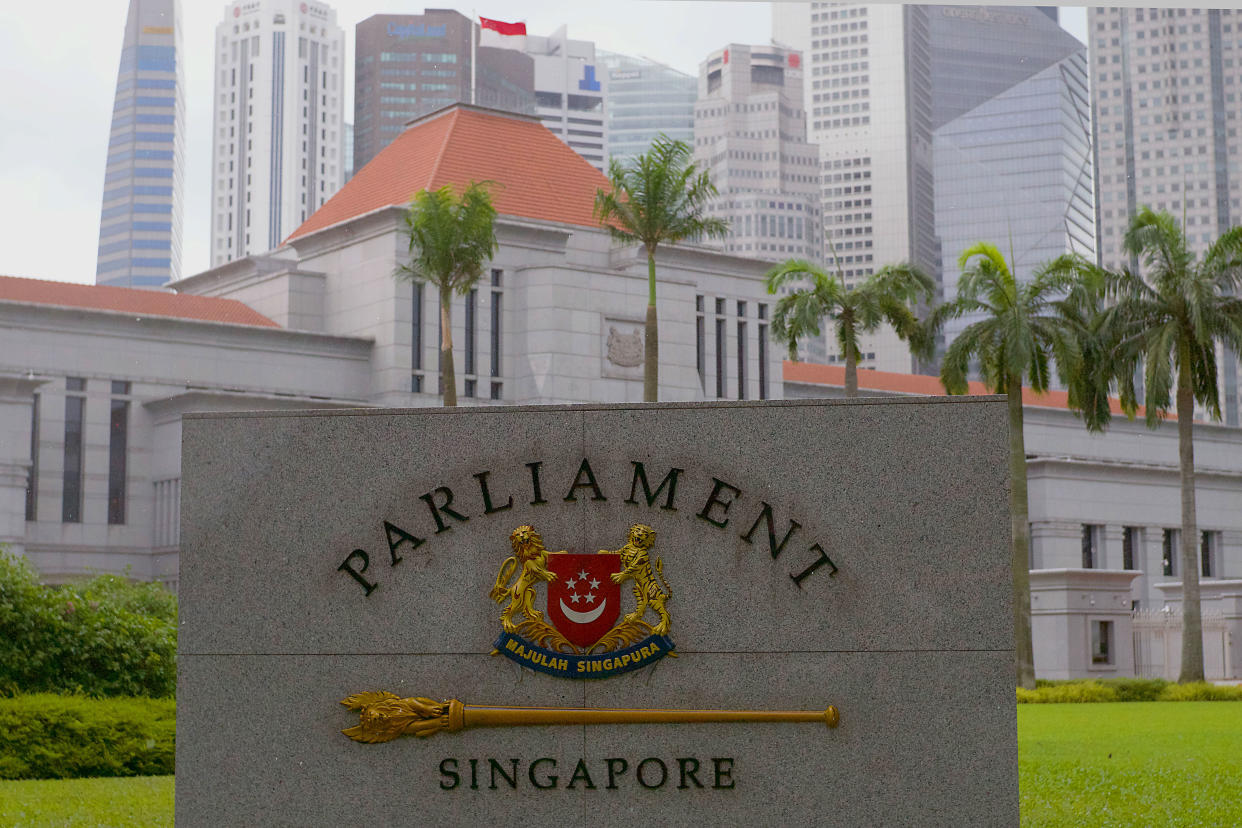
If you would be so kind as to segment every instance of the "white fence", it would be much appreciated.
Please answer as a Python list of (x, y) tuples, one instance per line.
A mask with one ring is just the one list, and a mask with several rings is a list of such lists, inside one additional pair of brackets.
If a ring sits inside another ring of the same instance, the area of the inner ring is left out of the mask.
[[(1182, 614), (1160, 610), (1137, 610), (1132, 613), (1132, 621), (1135, 675), (1142, 677), (1176, 680), (1180, 670), (1182, 623)], [(1202, 619), (1205, 675), (1208, 680), (1217, 680), (1231, 677), (1233, 673), (1229, 650), (1229, 630), (1223, 614), (1219, 612), (1203, 612)]]

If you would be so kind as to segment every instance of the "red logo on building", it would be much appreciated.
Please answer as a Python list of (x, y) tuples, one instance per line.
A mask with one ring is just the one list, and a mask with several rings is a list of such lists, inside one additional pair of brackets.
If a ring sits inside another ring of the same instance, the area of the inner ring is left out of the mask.
[(300, 10), (303, 14), (307, 13), (308, 9), (308, 7), (306, 3), (302, 3), (300, 6)]
[(236, 18), (240, 16), (240, 8), (239, 6), (235, 6), (233, 10), (233, 16)]
[(800, 55), (796, 53), (791, 53), (787, 55), (788, 65), (792, 69), (796, 69), (800, 68)]
[(729, 50), (725, 49), (723, 53), (723, 63), (728, 65), (729, 59)]

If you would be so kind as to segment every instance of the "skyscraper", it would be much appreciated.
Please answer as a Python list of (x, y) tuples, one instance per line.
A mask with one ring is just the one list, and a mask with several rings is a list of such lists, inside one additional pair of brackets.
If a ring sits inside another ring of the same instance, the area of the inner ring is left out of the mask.
[(211, 266), (274, 248), (343, 185), (343, 118), (344, 36), (333, 9), (323, 3), (294, 0), (252, 0), (231, 3), (216, 30), (212, 176)]
[(130, 287), (157, 287), (180, 277), (185, 115), (182, 63), (180, 59), (181, 20), (178, 0), (130, 0), (120, 61), (105, 172), (96, 275), (96, 284)]
[[(472, 70), (471, 37), (478, 37), (478, 24), (453, 9), (428, 9), (422, 15), (375, 15), (357, 23), (355, 37), (355, 90), (353, 170), (359, 170), (402, 131), (408, 121), (458, 101), (508, 111), (534, 115), (534, 61), (519, 50), (477, 46), (477, 69)], [(472, 76), (475, 86), (473, 100), (471, 88)]]
[(536, 113), (544, 125), (575, 151), (603, 173), (608, 170), (607, 81), (605, 73), (596, 64), (595, 42), (568, 39), (566, 26), (561, 26), (549, 36), (526, 36), (525, 53), (534, 59), (536, 104)]
[[(935, 227), (942, 254), (940, 269), (944, 298), (956, 297), (960, 252), (977, 241), (990, 241), (1003, 251), (1019, 279), (1028, 279), (1039, 266), (1067, 252), (1095, 258), (1093, 161), (1086, 47), (1029, 9), (1017, 7), (1002, 17), (963, 18), (980, 10), (954, 7), (955, 16), (933, 14), (933, 152)], [(968, 315), (946, 322), (941, 347), (947, 347), (959, 333), (981, 316)], [(1042, 37), (1022, 37), (1031, 26), (1044, 31)], [(996, 67), (990, 71), (979, 71), (985, 57)], [(1016, 61), (1007, 57), (1017, 51), (1033, 52)], [(1064, 54), (1032, 75), (1030, 69)]]
[[(1175, 8), (1091, 8), (1088, 15), (1095, 131), (1098, 253), (1101, 265), (1137, 267), (1121, 249), (1129, 218), (1142, 206), (1175, 214), (1196, 254), (1242, 218), (1242, 181), (1237, 100), (1242, 88), (1242, 11)], [(1237, 355), (1222, 347), (1217, 347), (1223, 422), (1239, 425), (1239, 369)]]
[(698, 98), (695, 109), (694, 152), (695, 162), (708, 171), (719, 193), (708, 207), (709, 214), (726, 219), (731, 227), (723, 249), (751, 258), (778, 260), (793, 258), (821, 260), (823, 252), (819, 200), (818, 147), (806, 141), (806, 116), (802, 106), (801, 53), (777, 47), (732, 44), (709, 55), (700, 65)]
[(608, 154), (611, 159), (624, 161), (646, 151), (658, 135), (664, 134), (673, 139), (692, 143), (694, 135), (694, 113), (697, 90), (697, 78), (650, 59), (597, 50), (597, 60), (608, 71)]
[[(1047, 8), (932, 6), (813, 2), (773, 4), (774, 39), (806, 51), (809, 140), (820, 145), (825, 234), (840, 255), (854, 259), (844, 267), (847, 278), (863, 278), (882, 265), (906, 260), (942, 280), (942, 261), (956, 254), (937, 235), (938, 192), (933, 151), (933, 133), (1081, 49), (1081, 44), (1062, 30)], [(887, 326), (864, 341), (865, 367), (902, 372), (923, 369)], [(1013, 112), (1007, 141), (1017, 135), (1019, 143), (1037, 136), (1025, 123), (1030, 113)], [(1013, 153), (1014, 164), (1022, 160), (1020, 151), (1000, 144), (995, 151)], [(1009, 105), (1031, 103), (1032, 97), (1016, 94)], [(976, 178), (980, 187), (993, 188), (995, 184)], [(1082, 194), (1069, 187), (1068, 199)]]

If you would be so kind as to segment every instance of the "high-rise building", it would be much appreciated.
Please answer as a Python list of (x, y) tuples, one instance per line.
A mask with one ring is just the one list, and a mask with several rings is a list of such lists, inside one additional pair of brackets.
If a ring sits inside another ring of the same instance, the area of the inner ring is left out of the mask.
[[(933, 151), (935, 226), (942, 253), (940, 269), (944, 298), (955, 297), (960, 271), (957, 258), (964, 249), (978, 241), (993, 242), (1004, 253), (1019, 280), (1028, 278), (1042, 265), (1067, 252), (1095, 259), (1095, 235), (1090, 105), (1086, 48), (1067, 34), (1063, 39), (1055, 34), (1041, 41), (1049, 46), (1066, 39), (1070, 54), (996, 92), (997, 87), (1014, 79), (1013, 63), (1004, 62), (984, 79), (971, 83), (966, 72), (952, 73), (944, 95), (933, 95)], [(971, 41), (980, 36), (971, 25), (955, 25), (950, 32), (934, 37), (933, 66), (939, 54), (961, 55), (966, 49), (954, 39)], [(946, 348), (962, 330), (982, 317), (970, 314), (946, 322), (941, 347)], [(1008, 44), (993, 41), (1001, 55)], [(934, 88), (942, 87), (933, 71)], [(1017, 8), (1014, 15), (1031, 14)]]
[[(941, 280), (942, 258), (952, 254), (937, 235), (937, 184), (933, 154), (933, 132), (1071, 55), (1082, 46), (1062, 30), (1047, 9), (1034, 7), (974, 7), (812, 2), (773, 5), (774, 40), (806, 51), (809, 67), (805, 79), (810, 140), (820, 146), (825, 235), (840, 256), (854, 259), (844, 267), (847, 278), (859, 279), (888, 263), (910, 262)], [(885, 327), (863, 340), (864, 367), (903, 372), (928, 368), (917, 363), (891, 329)], [(1014, 113), (1011, 135), (1034, 136), (1025, 125), (1026, 113)], [(1023, 103), (1025, 96), (1017, 95), (1010, 103)]]
[[(1242, 89), (1242, 11), (1175, 8), (1091, 8), (1088, 15), (1092, 99), (1095, 129), (1098, 255), (1101, 265), (1139, 267), (1121, 248), (1130, 218), (1142, 205), (1177, 216), (1195, 253), (1201, 254), (1211, 242), (1242, 219), (1242, 181), (1237, 98)], [(1222, 412), (1225, 424), (1239, 425), (1239, 369), (1237, 355), (1220, 346), (1218, 356)]]
[[(534, 61), (519, 50), (477, 46), (477, 69), (472, 69), (471, 37), (478, 38), (478, 24), (454, 9), (428, 9), (421, 15), (377, 14), (356, 24), (353, 170), (359, 170), (402, 131), (408, 121), (458, 101), (510, 112), (534, 114)], [(472, 99), (472, 76), (475, 87)]]
[(342, 150), (342, 162), (344, 170), (343, 178), (346, 182), (352, 177), (354, 170), (354, 132), (352, 124), (346, 123), (344, 126), (344, 140)]
[(525, 53), (534, 59), (536, 106), (536, 113), (543, 124), (576, 152), (602, 172), (608, 169), (607, 77), (605, 71), (597, 67), (595, 45), (592, 41), (570, 40), (565, 26), (560, 26), (551, 36), (526, 36)]
[(179, 0), (130, 0), (119, 66), (104, 181), (96, 276), (96, 284), (130, 287), (157, 287), (180, 277), (185, 116)]
[[(724, 250), (749, 258), (777, 261), (804, 259), (819, 263), (824, 253), (819, 186), (819, 149), (806, 141), (806, 114), (803, 107), (802, 58), (799, 52), (773, 46), (730, 45), (712, 53), (700, 64), (695, 119), (694, 154), (696, 163), (707, 170), (719, 193), (708, 206), (708, 214), (727, 220), (730, 234), (720, 244)], [(827, 358), (823, 337), (800, 343), (800, 357), (822, 362)]]
[(597, 50), (597, 59), (608, 71), (608, 154), (611, 159), (623, 162), (645, 152), (660, 134), (692, 144), (694, 135), (694, 112), (697, 93), (697, 79), (663, 64), (644, 58)]
[(709, 213), (727, 220), (731, 231), (722, 248), (750, 258), (781, 260), (792, 258), (820, 260), (823, 254), (819, 199), (818, 147), (806, 142), (806, 116), (802, 106), (801, 53), (777, 47), (732, 44), (711, 54), (700, 64), (698, 98), (695, 109), (694, 152), (695, 162), (708, 171), (719, 193), (709, 206)]
[(227, 5), (224, 20), (216, 27), (212, 175), (211, 262), (213, 266), (247, 255), (272, 250), (343, 185), (343, 122), (344, 36), (332, 8), (322, 3), (297, 0), (248, 0)]

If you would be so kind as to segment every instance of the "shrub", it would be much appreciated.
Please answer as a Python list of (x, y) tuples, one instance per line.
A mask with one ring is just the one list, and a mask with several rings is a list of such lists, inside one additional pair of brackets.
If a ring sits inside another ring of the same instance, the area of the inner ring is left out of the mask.
[(1095, 702), (1114, 702), (1120, 700), (1118, 691), (1093, 680), (1084, 681), (1052, 682), (1037, 686), (1035, 690), (1027, 690), (1023, 688), (1017, 688), (1017, 702), (1022, 703), (1072, 703)]
[(73, 778), (91, 776), (127, 776), (172, 774), (174, 770), (175, 738), (175, 702), (170, 699), (123, 698), (99, 700), (84, 697), (37, 694), (0, 699), (0, 779)]
[(47, 692), (80, 693), (92, 696), (171, 696), (175, 693), (176, 655), (176, 597), (158, 584), (134, 584), (115, 576), (100, 576), (85, 582), (58, 587), (42, 585), (28, 562), (0, 552), (0, 694)]
[(1104, 680), (1100, 683), (1117, 691), (1118, 701), (1131, 702), (1158, 701), (1162, 691), (1169, 686), (1169, 682), (1161, 679), (1121, 678)]
[(1221, 686), (1203, 682), (1182, 684), (1171, 684), (1164, 688), (1159, 697), (1158, 701), (1242, 701), (1242, 686)]

